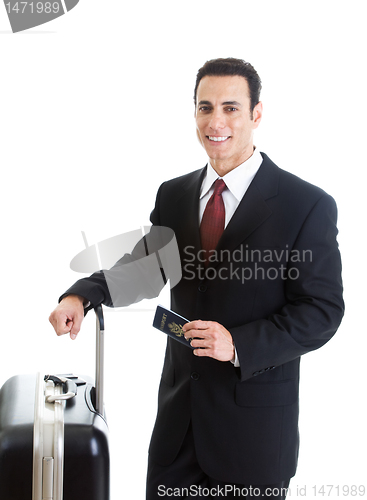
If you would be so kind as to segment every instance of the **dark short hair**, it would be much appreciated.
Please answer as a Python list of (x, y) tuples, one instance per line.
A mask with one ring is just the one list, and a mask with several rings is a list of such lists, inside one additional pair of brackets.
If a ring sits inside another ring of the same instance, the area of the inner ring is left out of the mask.
[(202, 78), (206, 76), (243, 76), (247, 81), (250, 94), (250, 108), (251, 112), (260, 100), (261, 80), (257, 72), (251, 64), (240, 59), (232, 58), (219, 58), (217, 59), (209, 60), (200, 68), (197, 74), (194, 96), (194, 101), (196, 106), (196, 98), (198, 86)]

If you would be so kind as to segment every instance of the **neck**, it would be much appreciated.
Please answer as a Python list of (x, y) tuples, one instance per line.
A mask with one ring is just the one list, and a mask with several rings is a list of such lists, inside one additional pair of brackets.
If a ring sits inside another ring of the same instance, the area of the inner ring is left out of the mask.
[(210, 159), (210, 164), (220, 177), (224, 177), (228, 173), (233, 170), (246, 161), (253, 155), (254, 149), (253, 147), (249, 152), (243, 155), (240, 159), (234, 160), (225, 160), (221, 161), (221, 160)]

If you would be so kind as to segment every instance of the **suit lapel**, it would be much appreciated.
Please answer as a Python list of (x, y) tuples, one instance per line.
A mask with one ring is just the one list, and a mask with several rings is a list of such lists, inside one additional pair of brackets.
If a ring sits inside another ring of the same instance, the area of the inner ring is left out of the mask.
[(185, 182), (180, 190), (180, 193), (176, 201), (177, 201), (175, 216), (175, 220), (177, 220), (177, 226), (175, 230), (176, 237), (179, 243), (179, 247), (183, 248), (187, 246), (192, 247), (196, 256), (201, 247), (199, 225), (199, 199), (201, 186), (206, 170), (206, 166), (203, 169), (193, 172)]

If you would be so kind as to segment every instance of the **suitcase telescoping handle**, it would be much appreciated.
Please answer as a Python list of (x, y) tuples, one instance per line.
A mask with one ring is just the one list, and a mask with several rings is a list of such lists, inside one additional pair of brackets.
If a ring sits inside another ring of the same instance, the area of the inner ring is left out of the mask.
[(104, 319), (102, 305), (98, 305), (95, 309), (96, 317), (96, 358), (95, 391), (96, 395), (95, 410), (102, 415), (104, 414)]

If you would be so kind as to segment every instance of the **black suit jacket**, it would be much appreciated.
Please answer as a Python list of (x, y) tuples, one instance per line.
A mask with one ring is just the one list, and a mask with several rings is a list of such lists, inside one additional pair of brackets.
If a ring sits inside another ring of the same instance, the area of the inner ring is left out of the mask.
[[(198, 213), (199, 194), (205, 168), (167, 182), (160, 187), (151, 219), (152, 225), (169, 227), (175, 232), (180, 252), (183, 275), (181, 280), (171, 291), (171, 308), (186, 318), (218, 321), (229, 330), (234, 340), (241, 367), (236, 369), (232, 363), (194, 356), (190, 349), (168, 337), (158, 401), (158, 412), (149, 451), (153, 459), (163, 465), (169, 465), (177, 454), (191, 419), (199, 463), (206, 474), (219, 480), (243, 484), (272, 484), (295, 475), (298, 454), (298, 397), (300, 356), (325, 344), (335, 333), (343, 315), (341, 265), (337, 242), (336, 207), (334, 200), (322, 190), (277, 167), (264, 153), (263, 163), (223, 234), (209, 267), (205, 269), (201, 261)], [(102, 272), (78, 282), (66, 293), (77, 293), (87, 298), (95, 305), (101, 302), (111, 305)]]

